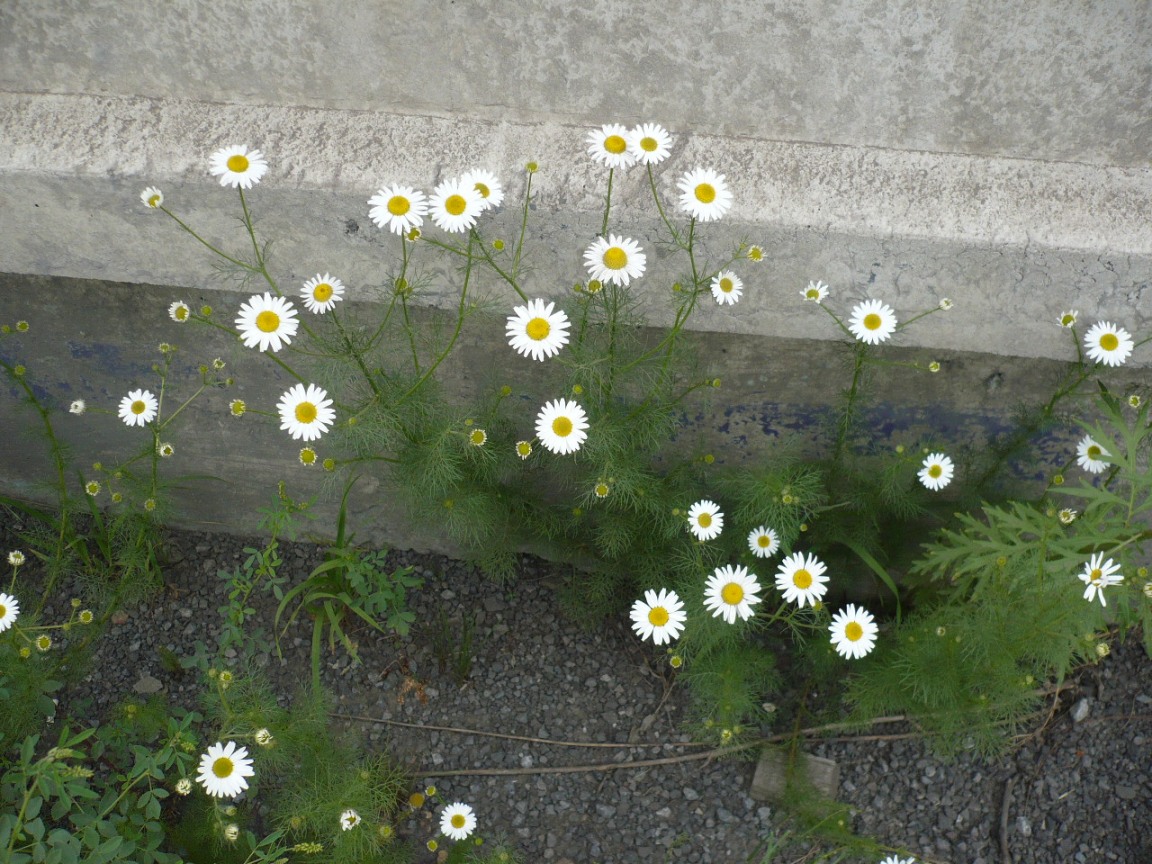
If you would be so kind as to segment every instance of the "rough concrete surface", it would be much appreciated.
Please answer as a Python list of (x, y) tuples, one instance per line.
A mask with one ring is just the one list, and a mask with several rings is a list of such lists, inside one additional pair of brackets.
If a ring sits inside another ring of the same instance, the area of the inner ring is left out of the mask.
[[(120, 399), (133, 388), (159, 389), (157, 345), (164, 340), (178, 346), (165, 398), (165, 417), (199, 386), (198, 366), (222, 358), (235, 382), (232, 388), (208, 391), (190, 405), (164, 435), (177, 452), (160, 464), (166, 479), (177, 483), (170, 523), (214, 530), (254, 531), (258, 508), (268, 505), (280, 479), (295, 497), (326, 491), (318, 511), (331, 518), (337, 493), (319, 469), (304, 469), (296, 458), (302, 444), (278, 429), (274, 404), (295, 381), (269, 358), (221, 332), (197, 324), (179, 325), (168, 319), (167, 305), (175, 299), (213, 304), (219, 317), (229, 322), (246, 292), (194, 291), (83, 280), (0, 274), (0, 323), (28, 320), (29, 332), (9, 335), (0, 344), (0, 358), (27, 366), (27, 379), (52, 413), (56, 433), (72, 448), (76, 469), (87, 478), (91, 463), (118, 464), (149, 439), (145, 430), (127, 428), (115, 415)], [(781, 444), (827, 453), (833, 408), (851, 379), (851, 350), (846, 342), (697, 331), (690, 336), (702, 380), (720, 376), (723, 386), (685, 402), (681, 428), (672, 446), (679, 455), (713, 453), (723, 466), (771, 458)], [(892, 345), (882, 353), (896, 364), (942, 362), (937, 374), (896, 365), (878, 372), (863, 404), (874, 447), (938, 445), (977, 449), (1011, 428), (1010, 416), (1021, 404), (1035, 405), (1055, 389), (1064, 368), (1060, 362)], [(505, 316), (501, 310), (480, 311), (469, 321), (457, 349), (441, 367), (444, 399), (464, 416), (500, 386), (511, 386), (513, 403), (522, 406), (526, 438), (538, 407), (556, 395), (556, 368), (519, 358), (502, 342)], [(52, 475), (36, 414), (19, 404), (20, 390), (8, 381), (0, 392), (0, 451), (0, 489), (40, 500), (48, 494), (39, 482)], [(413, 523), (390, 488), (384, 472), (370, 472), (356, 487), (352, 508), (359, 536), (405, 548), (457, 551), (427, 526)], [(1045, 441), (1029, 471), (1068, 460), (1068, 441)], [(1123, 369), (1108, 378), (1118, 393), (1141, 381), (1141, 369)], [(238, 419), (229, 415), (228, 402), (242, 397), (253, 413)], [(343, 311), (370, 317), (379, 314), (379, 305), (367, 303)], [(89, 412), (80, 417), (66, 413), (70, 401), (85, 399)], [(289, 349), (282, 353), (295, 368), (308, 369), (308, 360)], [(318, 382), (334, 387), (321, 369)]]
[(497, 0), (348, 0), (335, 6), (328, 0), (264, 0), (227, 4), (196, 0), (142, 4), (123, 0), (9, 0), (0, 6), (0, 91), (113, 94), (249, 105), (285, 105), (579, 125), (655, 120), (677, 129), (739, 137), (1138, 166), (1147, 165), (1146, 141), (1152, 128), (1152, 8), (1142, 0), (1044, 0), (1018, 4), (981, 0), (721, 0), (619, 0), (504, 2)]
[[(160, 185), (170, 208), (209, 240), (238, 255), (248, 251), (236, 194), (208, 176), (209, 154), (233, 142), (258, 147), (269, 157), (270, 172), (249, 196), (261, 238), (272, 240), (271, 270), (286, 294), (317, 273), (330, 272), (348, 284), (350, 301), (382, 300), (397, 269), (399, 240), (369, 222), (367, 199), (385, 184), (403, 183), (426, 189), (471, 167), (494, 170), (507, 186), (506, 206), (480, 225), (485, 239), (516, 236), (526, 161), (540, 163), (527, 239), (533, 270), (523, 283), (529, 295), (561, 299), (585, 275), (581, 253), (600, 231), (607, 172), (584, 153), (586, 132), (602, 123), (660, 121), (676, 136), (672, 157), (653, 172), (662, 197), (674, 212), (676, 178), (698, 165), (725, 173), (735, 196), (730, 213), (700, 231), (702, 258), (716, 267), (741, 240), (765, 247), (764, 264), (736, 263), (747, 291), (736, 307), (703, 306), (691, 324), (703, 358), (727, 382), (716, 402), (685, 413), (691, 434), (749, 449), (783, 429), (807, 434), (837, 396), (838, 329), (798, 293), (813, 278), (832, 285), (831, 305), (843, 314), (865, 297), (885, 300), (903, 321), (949, 297), (956, 307), (901, 332), (889, 350), (906, 359), (941, 359), (948, 374), (927, 379), (892, 376), (892, 390), (877, 396), (877, 434), (897, 437), (909, 429), (944, 428), (975, 442), (1017, 402), (1042, 392), (1074, 349), (1054, 322), (1063, 309), (1119, 323), (1141, 338), (1151, 329), (1152, 183), (1145, 143), (1152, 126), (1152, 8), (1139, 0), (1047, 0), (1010, 6), (985, 0), (864, 0), (760, 3), (747, 0), (504, 4), (488, 0), (210, 3), (204, 0), (142, 4), (113, 0), (8, 0), (0, 5), (0, 274), (0, 320), (30, 319), (37, 338), (4, 342), (4, 357), (25, 359), (55, 399), (83, 397), (112, 408), (125, 386), (142, 386), (168, 323), (163, 310), (173, 299), (210, 303), (229, 316), (250, 291), (213, 269), (211, 255), (164, 217), (138, 201), (145, 185)], [(661, 225), (642, 170), (634, 168), (614, 176), (611, 231), (637, 238), (648, 254), (648, 273), (631, 289), (651, 325), (670, 323), (669, 289), (688, 265), (659, 243)], [(247, 493), (279, 478), (291, 449), (276, 430), (250, 435), (239, 449), (218, 403), (202, 417), (190, 411), (187, 454), (237, 479), (227, 498), (253, 513)], [(444, 369), (453, 393), (504, 374), (502, 321), (513, 299), (488, 277), (475, 288), (491, 316)], [(456, 299), (451, 269), (418, 248), (424, 281), (416, 300), (434, 318)], [(261, 399), (282, 384), (275, 372), (238, 352), (229, 355), (239, 379)], [(215, 492), (183, 499), (185, 521), (232, 522)], [(32, 489), (31, 447), (5, 456), (5, 482)], [(118, 446), (114, 417), (80, 436), (93, 449)], [(1144, 345), (1123, 373), (1136, 376), (1151, 364)], [(23, 422), (5, 408), (0, 423), (9, 434)]]

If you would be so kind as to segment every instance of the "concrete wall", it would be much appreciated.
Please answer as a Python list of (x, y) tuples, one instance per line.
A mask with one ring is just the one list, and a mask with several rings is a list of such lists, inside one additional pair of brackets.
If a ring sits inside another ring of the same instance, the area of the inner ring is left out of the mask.
[[(137, 200), (144, 185), (162, 186), (167, 203), (215, 242), (242, 251), (235, 195), (208, 176), (207, 158), (218, 146), (245, 142), (266, 152), (272, 169), (250, 196), (262, 236), (275, 239), (274, 271), (288, 289), (321, 270), (339, 275), (362, 301), (377, 299), (395, 258), (395, 239), (369, 223), (367, 200), (384, 183), (403, 182), (427, 189), (467, 168), (487, 167), (504, 178), (513, 200), (522, 188), (524, 162), (540, 162), (530, 240), (538, 266), (529, 291), (555, 297), (584, 276), (580, 254), (598, 230), (606, 173), (582, 152), (586, 129), (608, 122), (660, 121), (677, 136), (673, 156), (657, 172), (666, 194), (682, 171), (708, 164), (728, 175), (736, 197), (730, 216), (708, 230), (711, 251), (741, 239), (763, 244), (771, 260), (743, 271), (748, 291), (737, 307), (705, 309), (693, 324), (703, 338), (744, 346), (729, 381), (772, 356), (783, 380), (794, 380), (809, 364), (793, 339), (832, 341), (838, 334), (797, 295), (810, 278), (828, 281), (843, 305), (878, 296), (905, 318), (947, 296), (957, 307), (901, 334), (896, 349), (953, 356), (973, 377), (953, 379), (949, 409), (963, 410), (998, 364), (1027, 382), (1037, 361), (1068, 359), (1072, 348), (1053, 322), (1064, 308), (1115, 321), (1141, 336), (1152, 328), (1151, 174), (1146, 145), (1152, 126), (1152, 5), (1140, 0), (1042, 0), (1017, 5), (978, 0), (850, 0), (814, 2), (463, 2), (202, 1), (8, 0), (0, 5), (0, 272), (56, 279), (2, 282), (3, 319), (32, 318), (49, 300), (17, 287), (28, 283), (72, 299), (50, 307), (88, 339), (99, 316), (82, 307), (121, 284), (134, 300), (120, 306), (122, 337), (151, 332), (170, 298), (200, 296), (225, 309), (241, 300), (233, 285), (214, 276), (204, 251)], [(683, 266), (654, 245), (659, 224), (639, 171), (617, 178), (612, 226), (646, 244), (652, 268), (636, 289), (657, 325), (667, 320), (658, 297)], [(117, 393), (120, 369), (106, 353), (89, 358), (93, 392)], [(512, 200), (484, 225), (486, 236), (510, 236), (517, 222)], [(909, 383), (891, 404), (922, 399), (921, 385)], [(756, 396), (732, 393), (732, 404), (756, 413)], [(979, 407), (986, 417), (1011, 407), (1008, 399)], [(1152, 363), (1147, 346), (1130, 361), (1136, 369)], [(421, 300), (435, 308), (443, 298), (432, 289)]]

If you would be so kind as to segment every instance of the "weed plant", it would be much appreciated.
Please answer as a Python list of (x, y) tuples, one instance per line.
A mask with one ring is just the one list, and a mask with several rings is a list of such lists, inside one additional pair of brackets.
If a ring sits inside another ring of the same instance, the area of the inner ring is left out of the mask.
[[(890, 448), (876, 441), (865, 415), (874, 379), (891, 366), (910, 366), (931, 383), (941, 364), (889, 356), (892, 337), (954, 306), (948, 297), (906, 314), (869, 295), (842, 298), (818, 280), (799, 290), (797, 306), (825, 320), (845, 348), (844, 391), (832, 424), (811, 442), (787, 442), (759, 463), (729, 467), (677, 438), (686, 408), (721, 398), (722, 382), (694, 353), (685, 334), (703, 304), (735, 305), (769, 253), (746, 240), (717, 253), (709, 231), (729, 214), (734, 194), (724, 176), (708, 166), (665, 176), (673, 141), (660, 127), (605, 127), (588, 135), (588, 152), (605, 170), (601, 230), (582, 250), (587, 277), (558, 297), (553, 273), (530, 267), (529, 230), (540, 166), (527, 164), (512, 238), (492, 236), (490, 210), (504, 206), (504, 184), (483, 170), (441, 182), (430, 195), (404, 185), (387, 186), (369, 201), (371, 220), (394, 236), (394, 252), (372, 304), (327, 271), (289, 290), (256, 227), (250, 195), (269, 167), (260, 152), (232, 146), (212, 155), (212, 173), (238, 193), (243, 252), (198, 233), (151, 187), (140, 198), (208, 252), (220, 273), (250, 295), (231, 312), (171, 303), (171, 332), (198, 326), (197, 344), (254, 350), (295, 382), (286, 392), (228, 404), (238, 428), (269, 419), (301, 446), (295, 471), (319, 468), (339, 515), (322, 563), (297, 585), (281, 577), (278, 544), (309, 504), (292, 500), (283, 481), (263, 524), (268, 540), (232, 573), (220, 644), (187, 662), (205, 677), (201, 714), (170, 705), (147, 727), (153, 708), (138, 706), (104, 734), (62, 732), (54, 750), (34, 728), (51, 700), (48, 629), (79, 624), (42, 624), (49, 601), (73, 575), (98, 620), (160, 579), (159, 532), (181, 477), (167, 471), (193, 401), (235, 383), (220, 357), (202, 362), (190, 387), (173, 379), (174, 345), (161, 342), (152, 382), (130, 382), (116, 413), (140, 444), (114, 463), (82, 469), (55, 428), (65, 409), (31, 385), (31, 372), (6, 350), (0, 368), (48, 443), (50, 510), (8, 497), (2, 503), (33, 525), (22, 538), (44, 573), (39, 585), (19, 578), (23, 552), (0, 599), (0, 685), (30, 707), (5, 720), (3, 794), (14, 807), (0, 822), (0, 840), (12, 858), (168, 861), (158, 825), (173, 796), (196, 791), (186, 823), (215, 856), (239, 849), (245, 860), (406, 860), (392, 828), (403, 805), (405, 778), (388, 760), (333, 737), (324, 720), (319, 658), (325, 641), (357, 655), (349, 624), (402, 633), (413, 621), (404, 594), (419, 585), (406, 569), (387, 572), (382, 553), (354, 546), (347, 516), (353, 487), (364, 474), (385, 477), (403, 512), (434, 527), (500, 581), (515, 578), (517, 554), (531, 548), (572, 566), (568, 606), (587, 625), (627, 612), (638, 637), (660, 646), (693, 692), (696, 729), (724, 744), (756, 736), (773, 720), (764, 707), (780, 688), (780, 664), (831, 671), (857, 720), (900, 711), (922, 723), (946, 751), (999, 748), (1075, 665), (1104, 657), (1110, 640), (1152, 621), (1152, 586), (1143, 567), (1152, 499), (1145, 393), (1113, 394), (1103, 376), (1144, 343), (1107, 321), (1079, 333), (1076, 311), (1059, 317), (1076, 353), (1047, 401), (1021, 409), (1017, 430), (964, 463), (957, 445), (930, 437)], [(313, 619), (312, 683), (291, 711), (282, 711), (246, 661), (272, 644), (251, 600), (266, 591), (279, 602), (272, 639), (298, 618)], [(448, 399), (440, 375), (466, 328), (492, 318), (506, 316), (509, 351), (494, 380), (462, 404)], [(1039, 436), (1080, 426), (1084, 437), (1041, 495), (1004, 497), (1010, 460), (1027, 457)], [(644, 173), (658, 236), (635, 239), (613, 214), (613, 181), (625, 169)], [(448, 861), (512, 860), (504, 846), (478, 846), (474, 814), (453, 804), (441, 812)], [(471, 625), (454, 641), (440, 622), (437, 654), (461, 681), (469, 673)], [(645, 311), (662, 305), (672, 323), (661, 331), (646, 327)], [(243, 805), (206, 800), (196, 786), (232, 799), (253, 778)], [(20, 351), (27, 322), (3, 328)], [(89, 741), (113, 767), (90, 769)], [(670, 278), (657, 284), (648, 274), (657, 257)], [(66, 413), (112, 412), (76, 400)], [(240, 654), (234, 667), (220, 661), (229, 648)]]

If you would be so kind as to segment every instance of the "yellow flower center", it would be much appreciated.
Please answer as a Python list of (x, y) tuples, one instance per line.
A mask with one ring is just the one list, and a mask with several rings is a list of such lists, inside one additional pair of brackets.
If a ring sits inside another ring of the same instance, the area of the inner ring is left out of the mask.
[(270, 310), (264, 310), (259, 313), (256, 318), (256, 325), (259, 330), (268, 333), (274, 332), (280, 327), (280, 318), (276, 313)]
[(879, 314), (874, 313), (870, 313), (864, 317), (863, 322), (864, 327), (869, 330), (878, 330), (883, 322)]
[(604, 142), (604, 147), (607, 152), (614, 154), (622, 154), (626, 149), (626, 141), (622, 136), (616, 135), (609, 135)]
[(938, 478), (942, 475), (943, 471), (942, 467), (938, 464), (933, 464), (928, 470), (928, 475), (933, 478)]
[(458, 829), (464, 828), (466, 821), (464, 815), (457, 813), (452, 816), (450, 821), (453, 828)]
[(1099, 458), (1102, 454), (1102, 449), (1096, 445), (1090, 445), (1087, 449), (1086, 453), (1089, 458), (1095, 460)]
[(388, 212), (394, 216), (403, 216), (408, 212), (411, 206), (410, 202), (406, 197), (397, 195), (390, 198), (386, 205)]
[(217, 777), (222, 779), (230, 776), (233, 772), (234, 768), (234, 764), (232, 760), (226, 757), (221, 757), (214, 760), (211, 771)]
[(0, 605), (0, 620), (6, 617), (8, 613), (7, 607), (1, 604)]
[(858, 622), (852, 621), (847, 624), (844, 633), (846, 638), (850, 641), (854, 642), (860, 640), (863, 635), (863, 628)]
[(148, 200), (148, 207), (155, 208), (159, 206), (161, 200), (160, 195), (156, 194), (150, 196)]
[(1061, 319), (1061, 323), (1064, 327), (1071, 326), (1075, 321), (1075, 317), (1070, 314), (1064, 314)]
[(812, 584), (813, 578), (808, 570), (801, 568), (794, 573), (793, 577), (794, 585), (798, 588), (802, 590), (808, 589)]
[(712, 524), (712, 518), (711, 514), (705, 512), (698, 515), (697, 520), (698, 527), (707, 528)]
[(653, 607), (648, 614), (648, 619), (651, 624), (656, 627), (662, 627), (668, 623), (670, 615), (664, 607)]
[(702, 203), (709, 204), (715, 200), (716, 196), (716, 190), (711, 184), (705, 183), (701, 183), (696, 186), (694, 192), (696, 199)]
[(719, 286), (722, 292), (729, 293), (734, 289), (734, 283), (729, 277), (725, 277), (720, 280)]
[(306, 448), (301, 451), (299, 459), (304, 465), (312, 465), (316, 460), (317, 456), (316, 451)]
[(422, 793), (416, 792), (410, 795), (409, 800), (409, 804), (414, 808), (419, 808), (425, 803), (425, 797)]
[(295, 417), (298, 422), (307, 424), (315, 421), (318, 415), (317, 407), (313, 403), (307, 402), (301, 402), (295, 408)]
[(640, 139), (639, 145), (641, 149), (649, 153), (654, 152), (658, 149), (659, 143), (654, 137), (646, 136)]
[(607, 484), (602, 483), (595, 485), (594, 491), (597, 496), (602, 498), (607, 496), (609, 492), (609, 488)]
[(146, 410), (146, 403), (142, 400), (135, 400), (131, 406), (131, 413), (138, 415), (143, 414)]
[(1119, 345), (1118, 337), (1112, 333), (1105, 333), (1100, 338), (1099, 343), (1100, 347), (1107, 351), (1113, 351), (1117, 349)]
[(603, 262), (606, 267), (613, 270), (618, 270), (623, 268), (627, 265), (628, 259), (627, 253), (621, 248), (613, 246), (607, 249), (603, 255)]
[(313, 297), (317, 302), (324, 303), (332, 298), (334, 291), (333, 287), (327, 283), (319, 283), (313, 290)]
[(248, 170), (250, 164), (248, 159), (245, 155), (235, 154), (228, 158), (226, 165), (229, 170), (235, 173), (242, 173)]
[(451, 215), (455, 216), (459, 216), (464, 213), (467, 203), (463, 196), (454, 194), (450, 196), (445, 200), (444, 205), (445, 210)]
[(473, 187), (480, 193), (482, 197), (487, 198), (490, 196), (491, 191), (489, 187), (485, 184), (480, 182), (476, 182)]
[(1090, 575), (1090, 579), (1093, 583), (1099, 581), (1102, 577), (1102, 569), (1096, 568), (1091, 571)]
[(531, 451), (531, 445), (525, 441), (517, 444), (516, 448), (517, 454), (523, 457), (530, 455)]
[(175, 312), (175, 316), (178, 321), (184, 321), (188, 317), (189, 313), (189, 309), (183, 306), (179, 306)]
[(739, 583), (732, 582), (725, 585), (721, 591), (721, 597), (726, 604), (731, 605), (738, 605), (744, 598), (745, 593), (743, 588)]
[(771, 538), (767, 535), (762, 533), (757, 539), (757, 545), (761, 548), (768, 548), (771, 544)]
[(470, 434), (470, 442), (474, 445), (478, 446), (484, 444), (486, 441), (486, 434), (483, 430), (475, 429)]
[(530, 320), (526, 326), (526, 333), (532, 340), (539, 341), (547, 338), (550, 333), (550, 324), (545, 318), (537, 317)]
[(573, 429), (573, 424), (571, 420), (565, 416), (555, 417), (552, 423), (552, 432), (559, 437), (565, 437), (572, 433)]

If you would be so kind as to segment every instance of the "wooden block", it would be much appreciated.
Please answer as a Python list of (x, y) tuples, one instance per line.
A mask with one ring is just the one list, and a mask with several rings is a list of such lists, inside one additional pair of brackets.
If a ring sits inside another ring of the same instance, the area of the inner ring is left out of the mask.
[[(750, 789), (750, 796), (757, 801), (778, 801), (784, 798), (788, 781), (788, 752), (783, 748), (765, 747), (755, 770)], [(838, 793), (839, 777), (838, 765), (832, 760), (799, 752), (796, 757), (797, 763), (792, 769), (800, 774), (796, 779), (813, 787), (821, 796), (834, 799)]]

